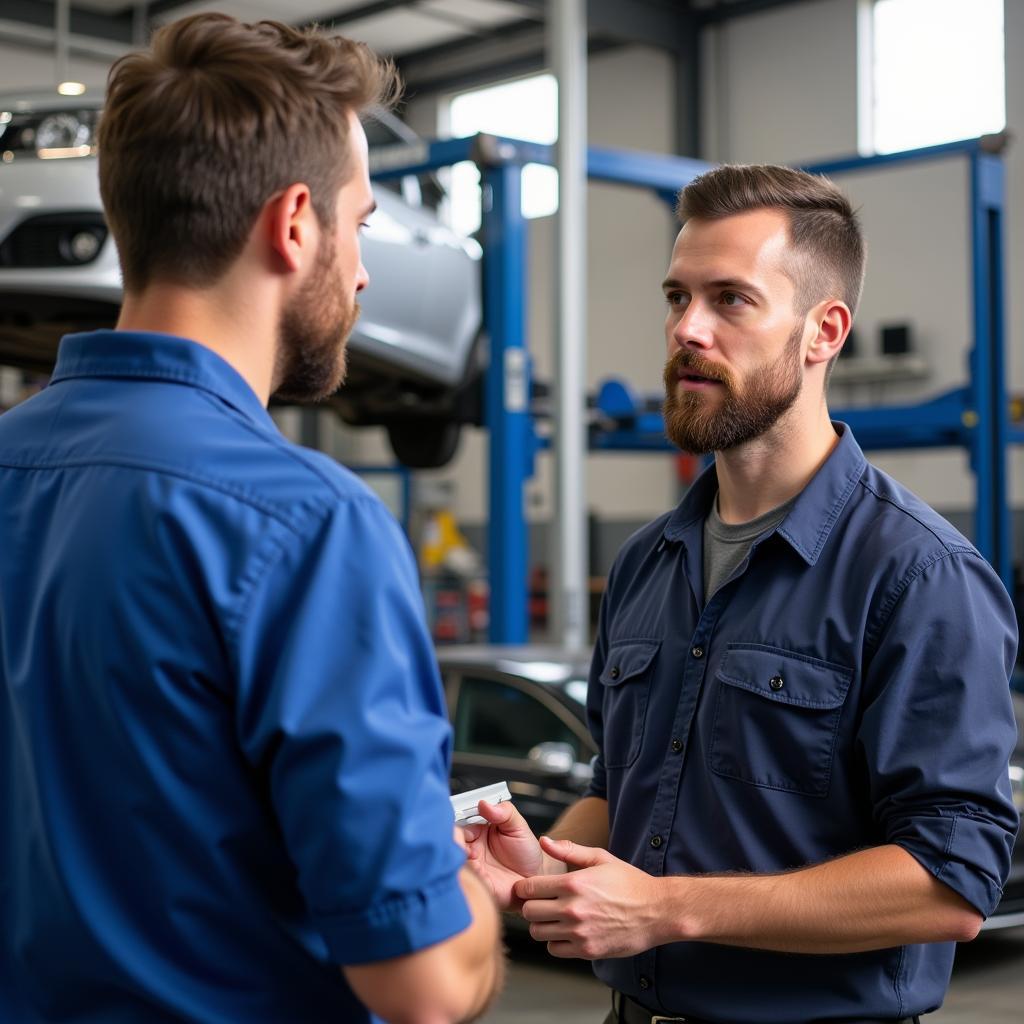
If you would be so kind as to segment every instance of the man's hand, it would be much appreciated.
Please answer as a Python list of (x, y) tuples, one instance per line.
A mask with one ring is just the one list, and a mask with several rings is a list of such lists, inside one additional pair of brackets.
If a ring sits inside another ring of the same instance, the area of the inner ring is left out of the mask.
[(547, 942), (549, 952), (555, 957), (592, 959), (631, 956), (662, 943), (663, 911), (659, 899), (658, 880), (601, 849), (581, 846), (568, 840), (553, 840), (545, 836), (539, 841), (544, 853), (574, 869), (566, 874), (533, 877), (514, 883), (514, 895), (523, 901), (522, 916), (529, 921), (532, 938)]
[(520, 903), (512, 891), (517, 882), (537, 874), (543, 869), (544, 859), (540, 844), (523, 817), (510, 801), (495, 805), (480, 800), (478, 813), (488, 821), (487, 825), (476, 824), (462, 827), (461, 845), (465, 847), (469, 864), (490, 889), (501, 910), (519, 909)]

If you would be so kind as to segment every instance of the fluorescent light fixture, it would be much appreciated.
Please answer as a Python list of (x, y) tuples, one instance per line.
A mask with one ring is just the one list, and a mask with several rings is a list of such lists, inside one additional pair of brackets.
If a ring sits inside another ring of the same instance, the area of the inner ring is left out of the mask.
[(60, 95), (67, 96), (80, 96), (86, 91), (86, 87), (83, 83), (71, 81), (66, 81), (61, 83), (57, 86), (57, 90)]

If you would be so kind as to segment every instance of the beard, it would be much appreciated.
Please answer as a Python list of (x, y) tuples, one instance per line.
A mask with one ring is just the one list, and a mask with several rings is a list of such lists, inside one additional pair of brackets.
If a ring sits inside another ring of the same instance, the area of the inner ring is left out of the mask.
[[(730, 449), (765, 434), (794, 403), (803, 388), (800, 355), (803, 324), (798, 323), (788, 340), (782, 356), (773, 364), (763, 366), (749, 375), (741, 390), (727, 371), (690, 350), (680, 349), (666, 363), (664, 374), (666, 397), (663, 409), (666, 437), (684, 452), (701, 455)], [(703, 392), (679, 390), (679, 375), (687, 370), (717, 381), (726, 394), (719, 402)]]
[(280, 382), (275, 391), (275, 397), (300, 402), (312, 402), (324, 399), (338, 389), (346, 377), (346, 343), (359, 316), (360, 308), (355, 300), (346, 301), (346, 292), (337, 270), (337, 254), (326, 233), (321, 238), (313, 271), (281, 315), (278, 331), (278, 352), (275, 379)]

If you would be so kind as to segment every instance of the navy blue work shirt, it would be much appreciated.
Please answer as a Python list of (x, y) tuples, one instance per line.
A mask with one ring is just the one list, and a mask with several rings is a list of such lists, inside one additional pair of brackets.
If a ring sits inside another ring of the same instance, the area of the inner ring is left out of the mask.
[[(925, 504), (866, 461), (850, 430), (839, 423), (840, 441), (779, 526), (757, 540), (748, 558), (706, 604), (702, 590), (702, 525), (718, 487), (713, 466), (701, 476), (677, 508), (636, 533), (621, 551), (609, 579), (590, 680), (587, 715), (599, 750), (591, 794), (609, 800), (611, 852), (653, 875), (787, 871), (867, 847), (896, 843), (986, 916), (1000, 899), (1018, 821), (1009, 786), (1008, 759), (1016, 736), (1008, 684), (1017, 646), (1014, 610), (995, 572), (963, 537)], [(599, 978), (659, 1013), (686, 1014), (731, 1024), (787, 1024), (868, 1017), (896, 1019), (937, 1008), (948, 985), (955, 944), (911, 945), (856, 954), (812, 957), (692, 942), (665, 945), (631, 958), (597, 961)]]
[(358, 479), (328, 458), (288, 443), (245, 381), (215, 353), (191, 341), (159, 334), (100, 332), (64, 338), (51, 384), (0, 421), (0, 1021), (204, 1022), (369, 1021), (339, 969), (412, 952), (459, 933), (471, 920), (456, 876), (465, 858), (454, 842), (448, 783), (450, 731), (408, 542), (379, 500)]

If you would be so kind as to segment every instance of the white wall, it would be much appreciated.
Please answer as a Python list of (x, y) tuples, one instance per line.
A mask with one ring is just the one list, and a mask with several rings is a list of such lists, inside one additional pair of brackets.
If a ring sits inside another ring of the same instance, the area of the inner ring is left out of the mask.
[[(733, 20), (707, 32), (703, 41), (704, 66), (704, 157), (720, 161), (804, 164), (857, 152), (857, 0), (813, 0)], [(970, 343), (969, 240), (966, 159), (837, 176), (861, 210), (869, 247), (867, 280), (857, 326), (861, 347), (875, 347), (880, 323), (909, 321), (932, 372), (922, 383), (835, 388), (832, 407), (922, 400), (966, 382), (966, 359)], [(949, 511), (973, 508), (973, 484), (963, 451), (874, 453), (871, 458), (933, 504)], [(1008, 154), (1009, 258), (1006, 281), (1011, 298), (1009, 323), (1010, 387), (1024, 391), (1024, 361), (1020, 353), (1024, 329), (1024, 302), (1014, 295), (1013, 285), (1024, 265), (1024, 214), (1017, 201), (1024, 192), (1024, 154), (1018, 144)], [(1019, 139), (1024, 128), (1024, 2), (1008, 0), (1006, 14), (1008, 130)], [(1024, 454), (1016, 449), (1010, 458), (1014, 503), (1024, 503)]]

